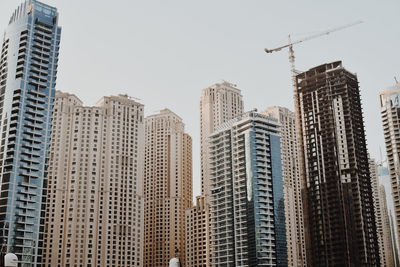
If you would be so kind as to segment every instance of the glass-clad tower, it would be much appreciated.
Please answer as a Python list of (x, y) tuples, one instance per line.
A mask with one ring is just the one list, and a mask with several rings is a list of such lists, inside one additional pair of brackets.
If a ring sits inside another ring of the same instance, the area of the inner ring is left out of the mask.
[(17, 255), (22, 266), (37, 266), (41, 263), (44, 223), (44, 217), (47, 180), (48, 152), (51, 126), (52, 108), (55, 91), (58, 57), (61, 29), (58, 25), (58, 14), (56, 9), (34, 0), (27, 0), (15, 10), (11, 17), (3, 39), (0, 63), (0, 127), (1, 131), (0, 154), (0, 244), (3, 251), (11, 252)]
[(212, 266), (256, 266), (263, 267), (271, 266), (288, 267), (287, 256), (285, 218), (280, 143), (280, 125), (276, 119), (251, 111), (218, 126), (209, 139), (210, 143), (211, 212), (212, 252)]

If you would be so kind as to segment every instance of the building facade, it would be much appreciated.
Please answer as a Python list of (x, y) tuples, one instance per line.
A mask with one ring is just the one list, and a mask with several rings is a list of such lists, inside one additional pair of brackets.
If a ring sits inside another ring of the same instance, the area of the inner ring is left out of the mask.
[(0, 62), (0, 119), (1, 135), (0, 160), (1, 164), (0, 181), (0, 242), (3, 251), (11, 252), (17, 255), (21, 266), (37, 266), (41, 264), (42, 260), (45, 203), (46, 199), (47, 174), (53, 100), (54, 100), (61, 29), (58, 25), (58, 14), (56, 8), (44, 4), (34, 0), (29, 0), (20, 5), (12, 15), (3, 38)]
[(374, 158), (369, 158), (369, 165), (371, 176), (371, 180), (373, 192), (374, 201), (375, 219), (376, 223), (378, 240), (379, 244), (380, 262), (380, 266), (395, 267), (394, 263), (393, 252), (392, 240), (390, 227), (389, 216), (386, 200), (386, 194), (384, 186), (380, 184), (379, 178), (378, 166)]
[[(381, 255), (381, 266), (390, 267), (396, 267), (395, 248), (393, 244), (394, 237), (392, 235), (390, 224), (390, 220), (388, 208), (387, 209), (386, 192), (384, 185), (379, 185), (379, 205), (381, 209), (381, 221), (382, 225), (378, 225), (377, 230), (381, 240), (381, 249), (380, 247)], [(399, 261), (398, 257), (396, 261)]]
[(338, 61), (313, 68), (296, 76), (296, 110), (299, 121), (299, 141), (302, 177), (303, 181), (303, 203), (305, 227), (307, 258), (307, 266), (379, 266), (379, 248), (377, 240), (370, 172), (369, 169), (362, 110), (357, 76), (344, 69), (341, 62)]
[(400, 82), (398, 84), (383, 91), (379, 95), (380, 99), (381, 113), (386, 149), (391, 186), (394, 208), (394, 230), (397, 236), (396, 239), (400, 241), (400, 162), (399, 154), (400, 150)]
[[(392, 194), (392, 188), (387, 160), (383, 161), (378, 164), (378, 169), (380, 184), (384, 186), (385, 195), (386, 201), (386, 206), (388, 214), (389, 220), (388, 224), (390, 229), (390, 235), (391, 241), (392, 253), (394, 260), (394, 267), (400, 267), (400, 260), (398, 247), (397, 236), (395, 229), (394, 214), (395, 214), (394, 210), (394, 206)], [(383, 190), (380, 189), (379, 193), (382, 194)], [(381, 196), (380, 200), (381, 202), (383, 198)], [(382, 222), (385, 224), (388, 222)]]
[(44, 266), (143, 266), (144, 209), (143, 186), (144, 140), (144, 106), (125, 95), (104, 97), (93, 107), (83, 106), (81, 101), (74, 95), (57, 91), (54, 104), (50, 153), (44, 251)]
[(287, 266), (287, 254), (281, 158), (279, 128), (280, 126), (276, 119), (251, 111), (225, 123), (217, 127), (214, 133), (210, 135), (210, 156), (211, 198), (212, 266)]
[(194, 244), (196, 237), (188, 236), (189, 240), (187, 240), (189, 247), (186, 248), (191, 252), (185, 256), (187, 261), (193, 267), (206, 267), (211, 266), (211, 244), (209, 243), (211, 239), (211, 228), (210, 221), (203, 222), (203, 218), (210, 218), (210, 184), (209, 161), (209, 136), (217, 126), (243, 113), (243, 102), (241, 92), (234, 84), (223, 81), (223, 82), (214, 84), (202, 90), (202, 94), (200, 102), (200, 122), (201, 152), (201, 188), (202, 196), (197, 200), (198, 206), (192, 208), (187, 211), (186, 216), (187, 221), (190, 221), (190, 225), (187, 225), (189, 231), (198, 233), (196, 235), (203, 235), (203, 239), (208, 243), (204, 246), (197, 246)]
[(286, 235), (288, 259), (288, 266), (295, 267), (299, 267), (306, 266), (306, 256), (304, 230), (303, 213), (301, 194), (301, 185), (299, 159), (296, 125), (296, 118), (295, 113), (286, 108), (274, 106), (267, 109), (260, 113), (276, 118), (281, 125), (281, 146), (282, 170), (284, 194), (285, 208), (286, 230)]
[(204, 196), (196, 196), (196, 206), (186, 210), (186, 266), (197, 267), (207, 267), (211, 266), (210, 251), (210, 245), (211, 247), (210, 238), (210, 204), (206, 200)]
[(192, 140), (190, 136), (184, 132), (184, 124), (179, 116), (167, 109), (163, 109), (159, 114), (148, 116), (145, 120), (145, 161), (144, 184), (145, 208), (145, 247), (144, 266), (149, 267), (159, 267), (168, 266), (169, 260), (178, 255), (182, 265), (185, 266), (185, 249), (186, 241), (185, 210), (192, 207)]
[(210, 192), (209, 185), (210, 181), (209, 166), (209, 135), (214, 132), (215, 128), (223, 123), (228, 121), (243, 113), (244, 107), (241, 92), (235, 85), (225, 81), (223, 82), (214, 84), (207, 88), (203, 89), (200, 104), (200, 134), (201, 142), (200, 146), (201, 152), (201, 181), (202, 195), (209, 196)]

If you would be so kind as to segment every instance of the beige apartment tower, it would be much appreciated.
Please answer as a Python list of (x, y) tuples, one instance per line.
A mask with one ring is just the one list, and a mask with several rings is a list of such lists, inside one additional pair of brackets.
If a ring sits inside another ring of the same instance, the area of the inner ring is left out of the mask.
[(47, 210), (45, 226), (44, 266), (143, 266), (143, 223), (144, 219), (143, 176), (144, 128), (143, 105), (124, 95), (104, 97), (93, 107), (82, 106), (82, 102), (74, 95), (57, 91), (54, 103), (51, 139), (47, 202)]
[(145, 248), (144, 266), (149, 267), (161, 267), (168, 266), (169, 260), (175, 256), (179, 257), (182, 265), (185, 266), (185, 237), (186, 233), (185, 220), (185, 210), (192, 206), (192, 140), (190, 136), (184, 132), (184, 124), (179, 116), (167, 109), (163, 109), (157, 114), (149, 116), (145, 119), (145, 161), (144, 184), (145, 208)]
[[(202, 94), (200, 102), (200, 126), (201, 148), (201, 196), (197, 198), (197, 205), (186, 211), (187, 230), (186, 251), (187, 251), (186, 258), (187, 266), (196, 267), (207, 267), (212, 265), (210, 252), (211, 244), (211, 235), (210, 231), (211, 227), (210, 216), (210, 180), (209, 157), (209, 135), (214, 132), (214, 129), (221, 124), (230, 120), (242, 113), (244, 109), (241, 91), (234, 84), (225, 81), (214, 84), (202, 90)], [(198, 241), (202, 245), (197, 245)]]
[(209, 135), (214, 132), (214, 129), (218, 126), (230, 120), (243, 113), (244, 109), (241, 91), (233, 84), (223, 81), (225, 82), (214, 84), (207, 88), (203, 89), (200, 104), (200, 117), (201, 127), (200, 131), (201, 143), (201, 181), (202, 195), (205, 195), (207, 199), (210, 195), (210, 188), (209, 149)]
[(186, 266), (197, 267), (207, 267), (211, 266), (210, 257), (210, 235), (207, 233), (210, 233), (210, 220), (209, 203), (206, 201), (205, 196), (196, 196), (196, 206), (186, 210)]
[(275, 106), (267, 109), (261, 113), (277, 119), (281, 126), (281, 148), (282, 170), (284, 197), (286, 228), (286, 237), (288, 257), (288, 267), (299, 267), (306, 266), (306, 256), (304, 231), (303, 212), (301, 196), (301, 184), (298, 146), (296, 128), (296, 118), (295, 113), (284, 107)]

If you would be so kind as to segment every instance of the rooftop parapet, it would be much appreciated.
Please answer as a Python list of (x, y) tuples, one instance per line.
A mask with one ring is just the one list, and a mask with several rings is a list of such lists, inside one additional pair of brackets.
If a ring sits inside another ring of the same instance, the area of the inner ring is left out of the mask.
[(229, 129), (236, 123), (246, 119), (260, 118), (268, 121), (276, 125), (280, 126), (280, 124), (277, 119), (271, 116), (258, 113), (257, 114), (257, 109), (253, 109), (253, 110), (246, 112), (245, 112), (230, 120), (216, 127), (216, 128), (213, 134), (222, 131)]
[(19, 6), (14, 12), (11, 17), (9, 21), (9, 25), (19, 20), (24, 17), (28, 16), (33, 11), (41, 13), (41, 16), (43, 16), (49, 19), (54, 21), (54, 19), (58, 16), (57, 9), (55, 8), (35, 0), (27, 0)]

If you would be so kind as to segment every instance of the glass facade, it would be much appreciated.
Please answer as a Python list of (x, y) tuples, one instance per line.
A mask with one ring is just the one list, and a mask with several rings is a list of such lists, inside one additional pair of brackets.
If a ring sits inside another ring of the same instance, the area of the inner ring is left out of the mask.
[(270, 137), (271, 158), (272, 180), (273, 188), (274, 210), (275, 238), (277, 267), (281, 267), (288, 266), (286, 239), (285, 216), (284, 203), (283, 184), (281, 155), (280, 144), (280, 137), (272, 135)]
[(286, 234), (281, 159), (279, 128), (279, 124), (275, 119), (253, 112), (248, 112), (220, 126), (210, 137), (211, 188), (212, 196), (211, 215), (212, 223), (213, 263), (217, 266), (287, 266)]
[(44, 216), (46, 197), (48, 158), (50, 139), (52, 108), (54, 99), (61, 29), (58, 25), (58, 14), (56, 9), (34, 0), (25, 2), (15, 10), (11, 18), (3, 39), (2, 50), (0, 61), (0, 125), (1, 129), (0, 162), (1, 169), (0, 178), (1, 183), (0, 196), (0, 243), (2, 247), (6, 246), (6, 251), (14, 253), (19, 257), (20, 266), (40, 266), (41, 260), (44, 225)]
[(249, 265), (252, 266), (287, 266), (286, 234), (283, 191), (283, 183), (281, 162), (280, 141), (280, 137), (274, 132), (265, 131), (265, 125), (260, 122), (254, 122), (253, 127), (246, 135), (246, 161), (247, 189), (248, 207), (247, 212)]

